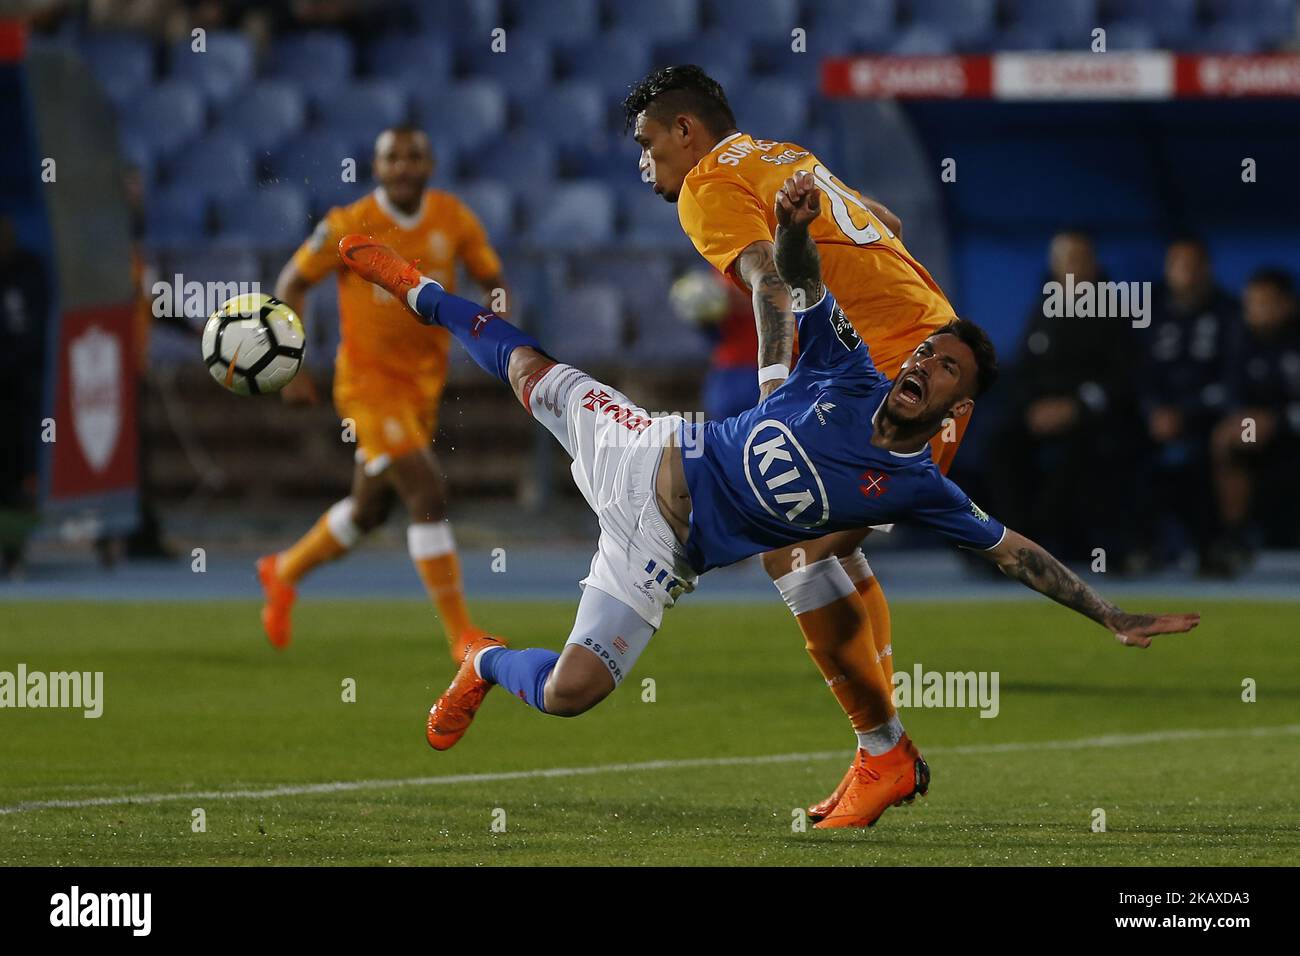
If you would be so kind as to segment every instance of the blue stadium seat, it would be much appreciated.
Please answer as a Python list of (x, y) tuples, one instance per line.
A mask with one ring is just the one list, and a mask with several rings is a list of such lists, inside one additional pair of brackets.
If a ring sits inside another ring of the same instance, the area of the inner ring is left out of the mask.
[(579, 250), (602, 246), (610, 242), (614, 231), (614, 203), (608, 189), (600, 182), (584, 182), (562, 184), (544, 192), (528, 195), (527, 200), (530, 213), (529, 238), (534, 244), (549, 250)]
[(506, 99), (501, 90), (492, 83), (466, 81), (449, 87), (436, 85), (414, 92), (416, 118), (431, 134), (463, 148), (472, 149), (500, 134), (506, 126)]
[(643, 38), (624, 31), (612, 30), (602, 34), (597, 44), (585, 41), (569, 44), (560, 44), (557, 48), (562, 74), (569, 79), (582, 80), (596, 84), (608, 95), (623, 96), (629, 87), (652, 69), (651, 51)]
[[(998, 32), (993, 43), (993, 49), (1001, 51), (1018, 52), (1049, 51), (1056, 48), (1059, 34), (1051, 30), (1024, 24), (1015, 24)], [(1085, 49), (1084, 43), (1062, 38), (1062, 42), (1068, 43), (1080, 50)], [(1090, 42), (1090, 35), (1084, 32), (1085, 41)]]
[(561, 144), (562, 174), (567, 178), (598, 179), (618, 188), (634, 185), (650, 190), (641, 182), (638, 168), (639, 148), (629, 134), (624, 135), (620, 126), (618, 131), (597, 137), (589, 141), (574, 141)]
[(708, 0), (707, 7), (709, 26), (713, 29), (731, 36), (734, 44), (739, 37), (748, 37), (774, 39), (779, 38), (789, 39), (793, 28), (800, 25), (798, 3), (794, 0)]
[(748, 79), (751, 65), (750, 45), (746, 42), (737, 42), (736, 38), (717, 33), (703, 33), (688, 39), (660, 44), (657, 49), (656, 62), (662, 66), (692, 64), (699, 66), (722, 85), (728, 95)]
[(124, 132), (119, 134), (118, 143), (118, 150), (123, 163), (138, 170), (143, 184), (147, 188), (157, 177), (157, 164), (155, 156), (147, 144)]
[(619, 359), (622, 349), (624, 330), (623, 299), (618, 287), (611, 284), (591, 283), (566, 287), (552, 304), (545, 321), (544, 335), (548, 348), (564, 361), (579, 365)]
[[(1031, 37), (1046, 33), (1063, 46), (1072, 49), (1087, 49), (1091, 41), (1091, 31), (1102, 23), (1098, 0), (1004, 0), (1009, 26), (1018, 33), (1021, 29), (1028, 31), (1022, 36)], [(1022, 46), (1018, 49), (1030, 49)]]
[(1159, 47), (1159, 41), (1156, 32), (1143, 23), (1135, 21), (1116, 21), (1105, 26), (1106, 36), (1106, 47), (1108, 51), (1126, 51), (1155, 49)]
[[(169, 276), (180, 273), (186, 283), (195, 282), (203, 284), (263, 282), (263, 291), (270, 291), (263, 281), (264, 277), (256, 255), (241, 244), (214, 244), (208, 241), (177, 247), (165, 257), (162, 275)], [(200, 301), (200, 297), (186, 297), (182, 303), (186, 318), (197, 327), (205, 321), (212, 310), (219, 306), (221, 302)]]
[(267, 60), (271, 67), (272, 75), (298, 83), (306, 92), (314, 94), (338, 88), (350, 81), (354, 70), (354, 51), (346, 34), (322, 31), (297, 34), (289, 34), (275, 40)]
[(987, 43), (994, 31), (996, 23), (996, 0), (911, 0), (912, 24), (928, 27), (949, 37), (954, 46), (962, 48), (975, 48)]
[(1232, 23), (1253, 29), (1265, 45), (1273, 46), (1296, 36), (1297, 13), (1295, 0), (1205, 0), (1206, 12), (1212, 22)]
[(185, 146), (168, 165), (168, 181), (171, 186), (188, 188), (196, 194), (203, 194), (215, 199), (232, 195), (250, 189), (255, 181), (255, 166), (250, 147), (234, 136), (216, 136), (208, 135)]
[(627, 2), (611, 4), (609, 9), (612, 25), (644, 38), (657, 40), (685, 38), (696, 32), (700, 25), (696, 0), (659, 0), (654, 3)]
[(287, 250), (297, 246), (312, 232), (313, 224), (308, 201), (303, 189), (288, 185), (273, 185), (235, 194), (217, 201), (215, 207), (219, 239), (241, 243), (256, 251)]
[(480, 220), (493, 245), (500, 246), (513, 241), (515, 237), (514, 222), (514, 197), (509, 187), (501, 182), (484, 181), (465, 184), (455, 190), (456, 195), (465, 202)]
[(1197, 0), (1125, 0), (1120, 4), (1111, 4), (1107, 11), (1112, 14), (1108, 27), (1114, 23), (1120, 23), (1140, 25), (1153, 33), (1159, 42), (1176, 48), (1189, 40), (1198, 32), (1197, 15)]
[(303, 96), (296, 86), (282, 81), (269, 80), (256, 83), (235, 101), (226, 103), (219, 113), (215, 134), (239, 136), (259, 151), (271, 150), (300, 132), (305, 124), (306, 106)]
[(513, 29), (554, 40), (569, 39), (584, 39), (595, 37), (599, 32), (599, 12), (597, 0), (517, 0), (509, 4), (513, 17)]
[(208, 31), (205, 38), (205, 49), (201, 52), (192, 49), (192, 40), (186, 39), (178, 42), (171, 47), (169, 55), (170, 75), (187, 80), (203, 91), (210, 101), (218, 104), (226, 102), (250, 83), (254, 73), (254, 52), (251, 44), (244, 34), (234, 31)]
[(206, 109), (202, 95), (189, 84), (178, 80), (165, 80), (144, 91), (132, 101), (131, 107), (124, 115), (122, 125), (124, 133), (142, 144), (158, 157), (167, 157), (200, 133), (206, 122)]
[(521, 190), (537, 184), (547, 185), (557, 176), (558, 168), (555, 144), (548, 138), (539, 137), (534, 133), (521, 131), (494, 141), (491, 148), (480, 151), (462, 161), (461, 174), (469, 178), (498, 180), (506, 183), (512, 188)]
[(618, 190), (619, 204), (620, 232), (625, 245), (641, 248), (678, 252), (690, 251), (691, 246), (681, 227), (675, 205), (667, 202), (641, 182)]
[(552, 81), (554, 66), (552, 52), (548, 43), (543, 38), (511, 33), (507, 36), (506, 52), (492, 53), (486, 38), (482, 41), (466, 40), (458, 44), (458, 56), (461, 72), (468, 77), (493, 81), (509, 92), (523, 93), (546, 86)]
[(119, 110), (151, 83), (154, 73), (154, 51), (150, 42), (139, 35), (123, 33), (98, 33), (87, 36), (81, 43), (82, 57), (109, 99)]
[(808, 6), (811, 19), (809, 47), (813, 49), (814, 39), (818, 34), (828, 33), (846, 37), (863, 48), (874, 49), (886, 47), (897, 28), (899, 0), (818, 0)]
[(450, 45), (441, 37), (426, 35), (385, 35), (366, 47), (366, 63), (369, 70), (375, 77), (401, 82), (406, 88), (411, 89), (430, 84), (448, 82), (453, 75), (454, 58)]
[(596, 88), (585, 83), (569, 81), (520, 97), (518, 114), (523, 126), (540, 134), (570, 140), (588, 140), (595, 135), (604, 134), (608, 125), (604, 99)]
[(777, 78), (815, 90), (819, 86), (821, 63), (824, 58), (856, 52), (862, 47), (845, 34), (814, 29), (809, 33), (804, 51), (793, 51), (790, 39), (769, 41), (756, 40), (751, 43), (752, 69), (755, 76), (763, 78)]
[(944, 55), (952, 53), (954, 49), (954, 43), (948, 35), (929, 26), (917, 24), (904, 29), (892, 42), (889, 52), (896, 55)]
[(1255, 26), (1242, 23), (1226, 22), (1218, 22), (1202, 30), (1183, 47), (1187, 50), (1193, 52), (1225, 54), (1248, 54), (1271, 48), (1270, 38), (1262, 36)]
[[(313, 214), (318, 215), (333, 205), (344, 204), (358, 198), (371, 188), (368, 172), (369, 153), (359, 157), (350, 142), (326, 131), (316, 131), (292, 138), (273, 155), (268, 166), (268, 180), (273, 183), (290, 185), (304, 189), (309, 194)], [(356, 182), (346, 182), (342, 176), (344, 159), (357, 160)]]
[(383, 129), (408, 122), (409, 112), (406, 93), (402, 88), (392, 83), (380, 80), (359, 81), (337, 90), (318, 95), (313, 104), (320, 126), (331, 130), (368, 151), (373, 147), (374, 140)]
[(783, 81), (770, 79), (757, 81), (738, 88), (728, 96), (739, 127), (761, 138), (780, 140), (795, 139), (808, 120), (808, 103), (803, 89)]
[(492, 29), (503, 26), (503, 17), (498, 0), (412, 0), (411, 7), (419, 31), (442, 36), (464, 36), (470, 34), (482, 34), (485, 38)]
[(159, 248), (171, 248), (199, 243), (205, 238), (208, 213), (208, 200), (204, 194), (196, 192), (188, 186), (170, 188), (164, 187), (151, 190), (145, 195), (145, 239), (149, 245)]

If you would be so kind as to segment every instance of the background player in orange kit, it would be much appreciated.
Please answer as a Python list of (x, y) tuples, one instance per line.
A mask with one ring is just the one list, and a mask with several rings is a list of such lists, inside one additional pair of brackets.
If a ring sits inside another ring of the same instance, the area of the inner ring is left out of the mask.
[(335, 249), (341, 235), (365, 231), (419, 263), (424, 271), (448, 288), (454, 288), (458, 260), (477, 283), (493, 292), (493, 307), (507, 302), (500, 261), (475, 215), (451, 194), (426, 188), (435, 167), (430, 142), (419, 128), (397, 127), (382, 132), (376, 142), (373, 167), (378, 188), (350, 206), (332, 209), (280, 273), (274, 293), (301, 314), (307, 289), (334, 272), (339, 282), (340, 343), (335, 366), (334, 401), (340, 417), (355, 422), (356, 464), (350, 496), (334, 504), (299, 541), (284, 551), (260, 559), (256, 567), (267, 598), (261, 616), (269, 641), (279, 648), (288, 645), (295, 584), (312, 568), (345, 554), (364, 534), (385, 522), (395, 497), (401, 498), (409, 513), (408, 544), (411, 557), (440, 615), (453, 658), (459, 660), (465, 646), (481, 633), (472, 623), (463, 596), (459, 563), (446, 513), (446, 488), (431, 445), (436, 429), (438, 408), (446, 378), (450, 336), (445, 330), (412, 324), (404, 304), (340, 266)]
[[(722, 87), (697, 66), (672, 66), (651, 73), (634, 88), (624, 102), (626, 122), (641, 150), (641, 174), (665, 200), (677, 204), (680, 223), (703, 258), (752, 294), (759, 341), (759, 388), (764, 397), (783, 383), (793, 361), (794, 324), (791, 297), (774, 264), (774, 198), (786, 179), (800, 170), (812, 173), (827, 199), (809, 231), (820, 255), (825, 280), (861, 338), (871, 342), (875, 367), (891, 380), (919, 342), (957, 316), (928, 271), (908, 253), (900, 238), (902, 224), (885, 206), (844, 185), (808, 150), (792, 143), (758, 139), (739, 130)], [(859, 547), (866, 529), (840, 533), (763, 555), (763, 563), (799, 623), (808, 650), (862, 739), (888, 709), (880, 694), (875, 659), (883, 666), (886, 686), (893, 677), (890, 615), (881, 589)], [(933, 461), (946, 473), (968, 419), (951, 422), (932, 442)], [(834, 795), (809, 810), (814, 819), (828, 814), (853, 775), (851, 769)]]

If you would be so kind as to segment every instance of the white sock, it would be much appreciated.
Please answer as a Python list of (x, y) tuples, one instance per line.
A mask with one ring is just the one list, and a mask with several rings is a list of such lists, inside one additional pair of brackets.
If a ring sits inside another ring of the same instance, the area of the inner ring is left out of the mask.
[(411, 310), (418, 313), (417, 300), (419, 294), (424, 287), (429, 284), (435, 284), (442, 288), (441, 285), (426, 277), (422, 277), (419, 283), (407, 292), (407, 301)]
[(864, 749), (872, 756), (877, 756), (885, 753), (897, 745), (904, 733), (904, 729), (896, 713), (887, 722), (867, 731), (857, 733), (859, 748)]

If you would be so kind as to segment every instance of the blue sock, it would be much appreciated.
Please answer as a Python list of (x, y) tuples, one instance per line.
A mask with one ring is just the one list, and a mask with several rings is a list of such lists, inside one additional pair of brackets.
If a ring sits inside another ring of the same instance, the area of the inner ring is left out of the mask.
[(502, 648), (488, 648), (478, 659), (477, 666), (480, 674), (485, 680), (498, 684), (540, 711), (546, 714), (544, 702), (544, 687), (560, 656), (557, 652), (539, 648), (513, 650)]
[(509, 385), (508, 364), (510, 355), (516, 347), (525, 346), (542, 351), (541, 345), (534, 338), (477, 303), (447, 292), (438, 283), (431, 281), (421, 287), (416, 297), (415, 309), (428, 323), (441, 325), (449, 330), (461, 343), (474, 361), (485, 370)]

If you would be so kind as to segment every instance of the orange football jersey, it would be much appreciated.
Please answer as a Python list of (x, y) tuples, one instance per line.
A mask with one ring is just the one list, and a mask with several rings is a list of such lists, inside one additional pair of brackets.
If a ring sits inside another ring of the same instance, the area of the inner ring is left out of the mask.
[(350, 205), (331, 209), (313, 233), (292, 258), (300, 274), (312, 283), (335, 271), (339, 286), (340, 340), (339, 373), (363, 375), (367, 370), (405, 378), (443, 377), (446, 370), (450, 338), (446, 329), (421, 325), (402, 302), (343, 267), (336, 252), (339, 239), (350, 232), (368, 235), (391, 247), (449, 290), (455, 290), (457, 260), (463, 261), (469, 274), (478, 282), (499, 276), (502, 266), (475, 214), (455, 196), (438, 190), (426, 191), (419, 211), (408, 216), (393, 208), (379, 189)]
[(821, 256), (822, 277), (869, 348), (878, 369), (892, 379), (904, 359), (929, 332), (955, 318), (954, 310), (929, 273), (863, 202), (859, 193), (840, 182), (811, 152), (795, 144), (755, 139), (746, 133), (735, 133), (721, 141), (686, 177), (677, 204), (680, 223), (701, 255), (719, 270), (743, 286), (732, 270), (737, 256), (754, 241), (774, 239), (776, 224), (774, 207), (776, 192), (797, 169), (813, 172), (822, 191), (822, 213), (809, 229)]

